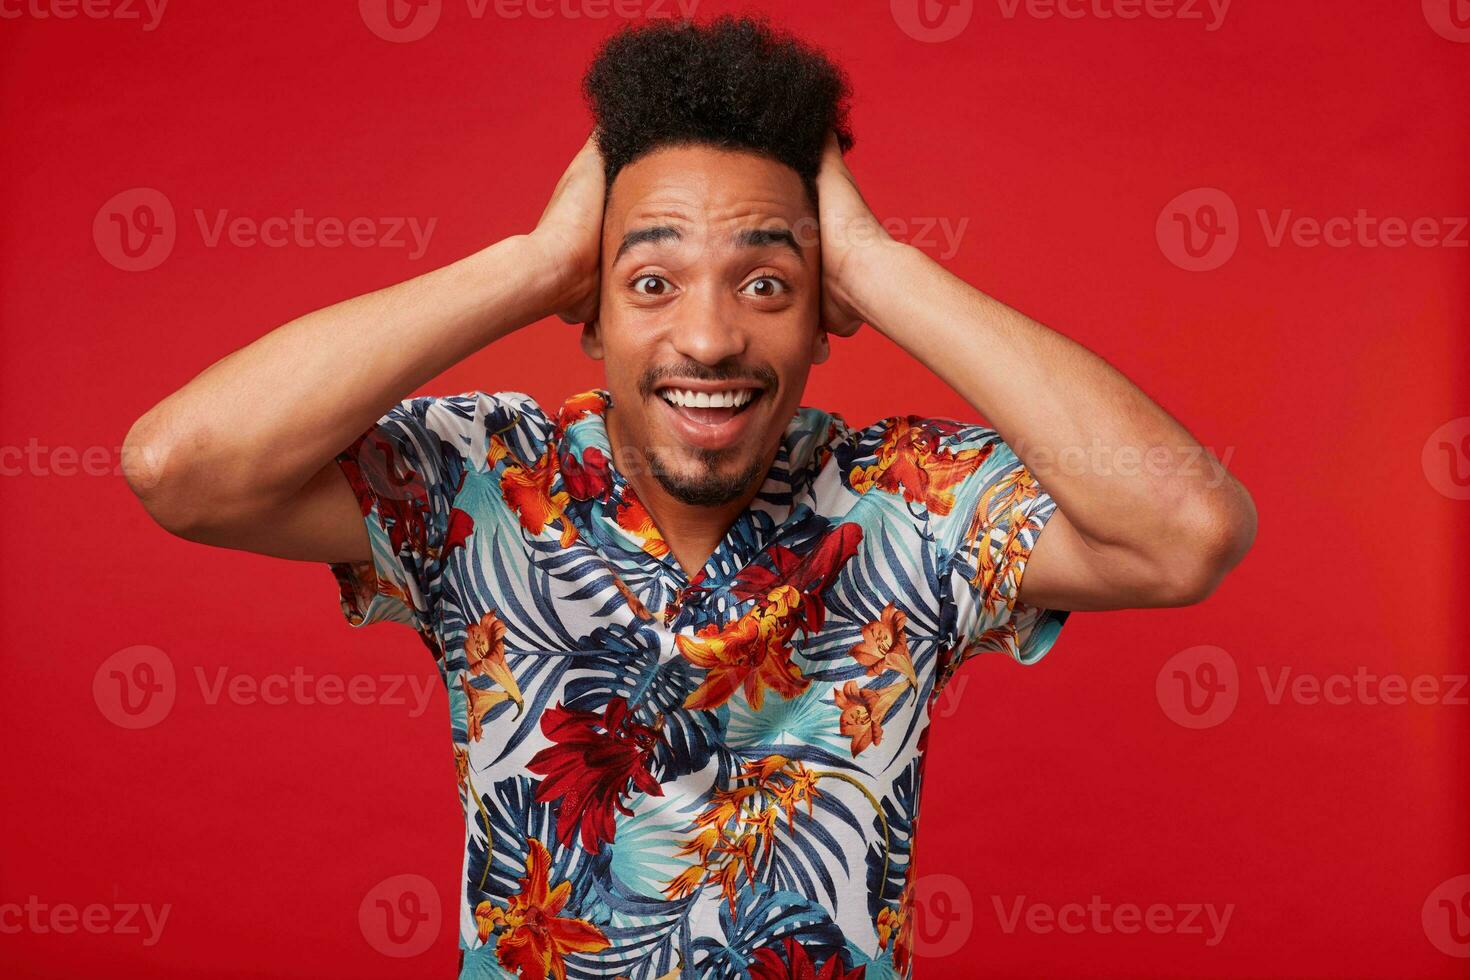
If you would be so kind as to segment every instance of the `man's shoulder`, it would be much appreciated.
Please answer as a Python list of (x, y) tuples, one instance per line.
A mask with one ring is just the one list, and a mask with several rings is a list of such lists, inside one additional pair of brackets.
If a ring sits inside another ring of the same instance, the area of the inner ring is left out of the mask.
[(924, 468), (957, 458), (962, 460), (1008, 453), (1008, 448), (994, 429), (983, 423), (944, 416), (929, 416), (912, 413), (888, 415), (862, 425), (851, 425), (839, 412), (804, 406), (799, 409), (788, 435), (794, 449), (793, 458), (816, 456), (825, 465), (835, 464), (845, 469), (858, 465), (883, 469), (896, 464)]
[(546, 444), (555, 426), (554, 421), (533, 397), (521, 391), (493, 391), (473, 390), (453, 394), (412, 396), (404, 399), (388, 413), (387, 419), (406, 434), (418, 433), (418, 438), (432, 437), (462, 455), (482, 455), (492, 439), (497, 439), (522, 458), (534, 458)]
[(488, 392), (479, 389), (452, 394), (414, 396), (404, 400), (403, 404), (424, 415), (433, 411), (442, 412), (465, 418), (483, 417), (492, 413), (545, 415), (543, 408), (532, 396), (523, 392), (508, 390)]
[(891, 451), (898, 448), (919, 450), (981, 448), (1000, 442), (1000, 435), (984, 422), (962, 420), (947, 416), (932, 416), (909, 413), (889, 415), (875, 420), (862, 427), (847, 427), (846, 440), (850, 445), (870, 451), (883, 447)]
[(510, 390), (487, 392), (480, 389), (453, 394), (412, 396), (401, 401), (399, 410), (410, 414), (437, 428), (458, 422), (474, 424), (483, 421), (492, 425), (498, 420), (508, 424), (513, 424), (523, 419), (535, 422), (549, 421), (549, 417), (543, 406), (530, 395), (523, 392)]

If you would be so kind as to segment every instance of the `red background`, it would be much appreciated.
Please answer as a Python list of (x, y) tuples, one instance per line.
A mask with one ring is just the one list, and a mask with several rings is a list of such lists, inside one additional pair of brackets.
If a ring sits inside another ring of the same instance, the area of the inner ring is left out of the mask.
[[(1464, 675), (1466, 503), (1437, 491), (1420, 458), (1432, 431), (1470, 410), (1466, 394), (1467, 248), (1270, 245), (1256, 215), (1447, 217), (1470, 214), (1470, 45), (1440, 37), (1416, 3), (1237, 3), (1214, 32), (1198, 19), (1037, 18), (985, 1), (956, 39), (926, 44), (900, 30), (886, 3), (773, 5), (776, 19), (824, 46), (849, 69), (856, 93), (853, 171), (880, 217), (969, 219), (952, 270), (1103, 354), (1232, 463), (1260, 507), (1260, 537), (1244, 564), (1207, 603), (1188, 609), (1074, 615), (1053, 652), (1033, 670), (999, 659), (972, 662), (958, 710), (935, 728), (925, 793), (920, 872), (956, 876), (945, 897), (972, 916), (925, 932), (959, 952), (919, 962), (922, 976), (1470, 976), (1470, 962), (1435, 949), (1420, 910), (1439, 883), (1470, 871), (1466, 810), (1470, 707), (1271, 702), (1256, 673)], [(0, 571), (1, 714), (7, 743), (0, 813), (0, 902), (171, 904), (161, 942), (145, 948), (137, 935), (0, 932), (0, 963), (23, 976), (449, 977), (457, 957), (451, 915), (429, 953), (398, 959), (375, 952), (358, 928), (357, 907), (371, 886), (395, 873), (425, 874), (454, 909), (461, 839), (443, 690), (420, 718), (401, 705), (207, 704), (194, 673), (433, 676), (427, 653), (407, 629), (350, 630), (328, 570), (173, 540), (151, 523), (118, 475), (65, 475), (59, 447), (116, 449), (133, 419), (210, 363), (307, 310), (420, 273), (531, 225), (589, 124), (577, 94), (581, 68), (616, 17), (476, 18), (457, 0), (422, 41), (392, 44), (372, 34), (353, 3), (171, 5), (154, 31), (125, 19), (40, 18), (9, 0), (1, 27), (0, 245), (0, 446), (48, 448), (0, 481), (7, 549)], [(876, 332), (864, 329), (814, 372), (805, 400), (863, 423), (893, 412), (973, 416), (961, 399)], [(458, 366), (422, 391), (522, 390), (547, 403), (602, 380), (567, 326), (533, 325)], [(267, 216), (438, 218), (426, 256), (412, 261), (403, 248), (206, 246), (193, 213)], [(1223, 942), (1196, 935), (1005, 931), (995, 904), (1089, 902), (1235, 905)], [(1155, 241), (1155, 220), (1172, 197), (1197, 186), (1223, 189), (1240, 208), (1240, 249), (1215, 272), (1177, 269)], [(178, 671), (177, 701), (165, 721), (135, 732), (111, 724), (92, 699), (93, 674), (113, 652), (141, 643), (164, 650)], [(1171, 655), (1205, 643), (1226, 649), (1240, 669), (1239, 707), (1223, 725), (1188, 731), (1161, 711), (1154, 682)], [(105, 201), (136, 186), (161, 190), (177, 212), (177, 245), (157, 269), (126, 273), (104, 259), (91, 228)], [(706, 0), (700, 16), (738, 6)]]

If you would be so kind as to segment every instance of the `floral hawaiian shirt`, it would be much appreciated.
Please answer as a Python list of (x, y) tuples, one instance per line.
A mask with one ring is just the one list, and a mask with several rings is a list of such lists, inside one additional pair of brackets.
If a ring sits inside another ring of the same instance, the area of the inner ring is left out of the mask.
[(449, 695), (454, 761), (466, 823), (458, 916), (462, 978), (908, 978), (913, 970), (915, 844), (926, 735), (936, 697), (964, 659), (993, 650), (1032, 664), (1052, 646), (1067, 613), (1027, 607), (1016, 599), (1029, 550), (1056, 506), (993, 429), (949, 420), (897, 415), (854, 430), (837, 414), (800, 407), (758, 492), (701, 569), (688, 579), (613, 457), (604, 421), (612, 395), (600, 387), (571, 397), (551, 414), (522, 392), (406, 398), (336, 458), (360, 502), (372, 545), (372, 561), (332, 563), (344, 613), (354, 626), (389, 620), (413, 627), (432, 653)]

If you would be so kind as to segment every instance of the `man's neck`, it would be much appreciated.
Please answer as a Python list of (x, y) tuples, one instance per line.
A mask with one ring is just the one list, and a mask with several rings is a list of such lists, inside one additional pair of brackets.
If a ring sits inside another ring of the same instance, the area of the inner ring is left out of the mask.
[[(718, 506), (691, 505), (669, 494), (645, 465), (633, 465), (623, 475), (646, 510), (687, 579), (692, 579), (700, 573), (733, 524), (759, 492), (763, 479), (754, 480), (738, 500)], [(635, 452), (628, 451), (617, 433), (613, 410), (609, 407), (604, 420), (614, 460), (647, 460), (647, 453), (641, 448)], [(767, 472), (777, 453), (773, 452), (762, 472)]]

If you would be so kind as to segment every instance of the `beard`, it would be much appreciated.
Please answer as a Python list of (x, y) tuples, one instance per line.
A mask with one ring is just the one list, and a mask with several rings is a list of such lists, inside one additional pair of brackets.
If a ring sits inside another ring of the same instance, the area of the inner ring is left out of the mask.
[(765, 469), (760, 458), (753, 458), (743, 469), (732, 475), (720, 472), (720, 462), (728, 456), (725, 450), (694, 449), (689, 452), (696, 464), (694, 475), (669, 467), (661, 450), (652, 450), (649, 454), (649, 467), (652, 474), (670, 496), (688, 505), (713, 507), (722, 506), (737, 500), (744, 495), (753, 482), (763, 477)]

